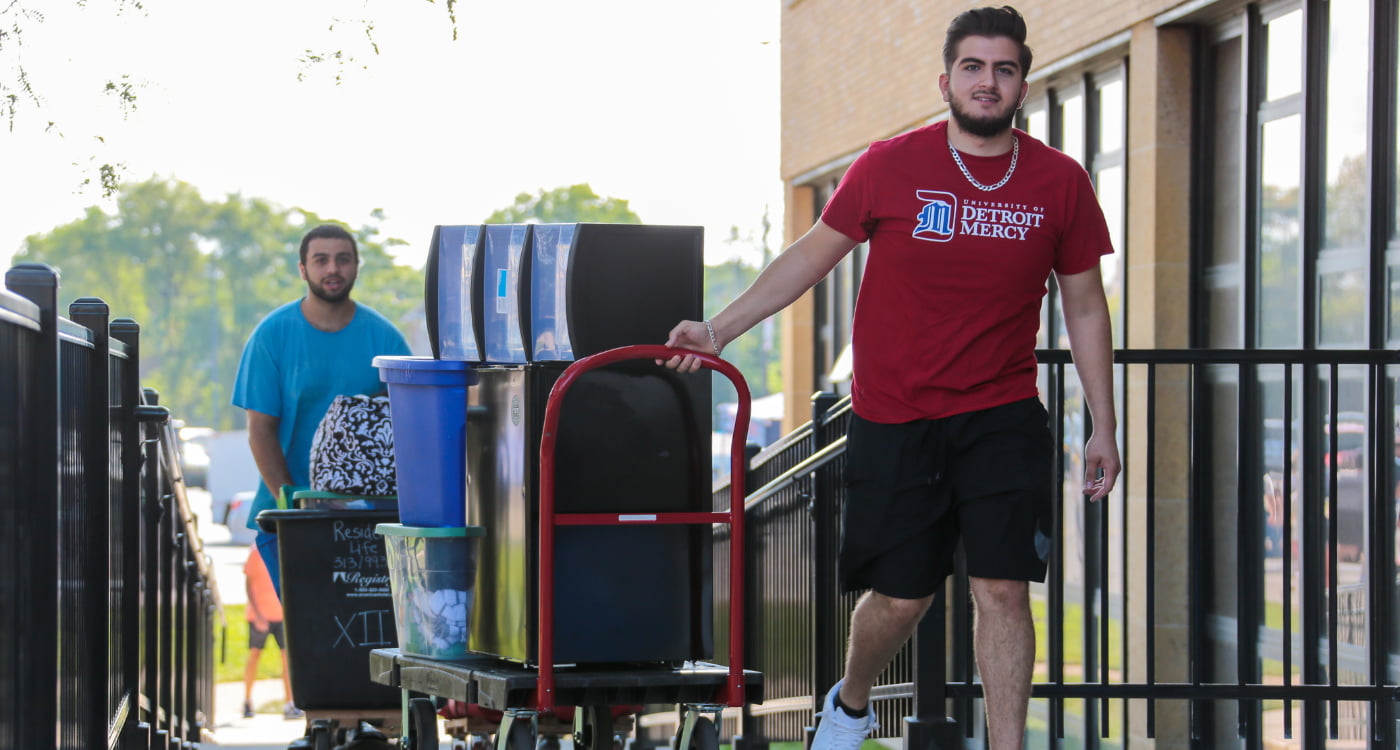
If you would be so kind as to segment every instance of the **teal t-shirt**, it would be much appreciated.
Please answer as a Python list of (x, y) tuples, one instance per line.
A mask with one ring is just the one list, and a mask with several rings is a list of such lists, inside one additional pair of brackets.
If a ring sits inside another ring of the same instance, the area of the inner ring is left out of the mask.
[[(385, 389), (372, 362), (375, 355), (401, 356), (411, 354), (404, 336), (382, 315), (358, 302), (355, 316), (345, 328), (335, 332), (320, 331), (305, 320), (298, 300), (274, 309), (255, 327), (243, 351), (232, 395), (233, 405), (279, 418), (279, 438), (294, 485), (309, 486), (309, 459), (313, 435), (333, 400), (338, 395), (375, 394)], [(277, 507), (275, 497), (258, 477), (256, 496), (248, 517), (248, 527), (256, 528), (256, 516), (259, 511)]]

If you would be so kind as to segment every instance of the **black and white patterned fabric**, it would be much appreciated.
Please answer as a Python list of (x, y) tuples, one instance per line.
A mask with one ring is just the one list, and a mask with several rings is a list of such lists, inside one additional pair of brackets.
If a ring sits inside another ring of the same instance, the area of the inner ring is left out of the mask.
[(387, 396), (336, 396), (319, 425), (312, 442), (310, 461), (310, 482), (313, 490), (349, 495), (392, 496), (397, 494), (397, 490), (389, 400)]

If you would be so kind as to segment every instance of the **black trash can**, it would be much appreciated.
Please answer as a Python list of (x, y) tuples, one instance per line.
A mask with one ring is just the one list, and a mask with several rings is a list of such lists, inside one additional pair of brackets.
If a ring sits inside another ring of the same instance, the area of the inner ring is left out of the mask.
[(369, 653), (374, 649), (398, 646), (384, 542), (375, 530), (379, 523), (398, 522), (397, 510), (345, 510), (299, 509), (262, 511), (256, 519), (263, 530), (277, 533), (289, 675), (295, 704), (304, 710), (394, 708), (400, 706), (401, 692), (370, 680)]

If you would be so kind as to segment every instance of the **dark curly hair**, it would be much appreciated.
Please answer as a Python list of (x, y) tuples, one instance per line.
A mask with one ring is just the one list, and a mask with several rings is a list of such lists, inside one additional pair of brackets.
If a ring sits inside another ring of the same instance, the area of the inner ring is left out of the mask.
[(1023, 79), (1030, 71), (1033, 56), (1031, 50), (1025, 43), (1027, 31), (1025, 21), (1018, 11), (1011, 6), (975, 8), (965, 11), (954, 18), (947, 29), (943, 51), (945, 69), (950, 71), (956, 59), (958, 45), (967, 36), (998, 37), (1008, 37), (1020, 47), (1019, 62)]
[(358, 258), (358, 250), (357, 243), (353, 235), (342, 226), (335, 224), (323, 224), (312, 229), (302, 238), (299, 251), (300, 262), (304, 265), (306, 261), (310, 241), (318, 238), (327, 239), (341, 239), (349, 241), (356, 258)]

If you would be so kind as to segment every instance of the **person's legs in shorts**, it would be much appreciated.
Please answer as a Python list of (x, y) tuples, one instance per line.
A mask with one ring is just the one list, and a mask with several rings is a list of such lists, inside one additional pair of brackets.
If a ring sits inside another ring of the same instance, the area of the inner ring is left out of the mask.
[(252, 703), (253, 684), (256, 678), (257, 666), (262, 652), (269, 634), (269, 630), (259, 629), (251, 620), (248, 624), (249, 631), (248, 638), (249, 647), (244, 675), (245, 697), (243, 712), (244, 718), (250, 718), (254, 714)]
[[(894, 425), (874, 424), (855, 417), (848, 436), (846, 513), (843, 525), (843, 586), (849, 590), (869, 588), (852, 612), (844, 676), (823, 701), (822, 719), (812, 749), (853, 748), (876, 726), (868, 705), (870, 690), (876, 678), (916, 627), (952, 562), (930, 554), (933, 543), (938, 460), (932, 454), (939, 443), (937, 427), (929, 422)], [(914, 530), (900, 537), (890, 530)]]
[(295, 706), (289, 678), (288, 657), (284, 637), (284, 623), (279, 621), (269, 623), (269, 634), (279, 647), (282, 668), (281, 677), (283, 685), (285, 701), (284, 714), (285, 718), (297, 718), (302, 716), (303, 712)]
[(1034, 627), (1029, 604), (1028, 581), (1044, 581), (1049, 540), (1045, 533), (1051, 491), (1050, 444), (1043, 410), (1037, 402), (1006, 405), (971, 417), (960, 437), (965, 441), (957, 467), (953, 471), (955, 505), (975, 607), (974, 649), (985, 693), (989, 748), (1019, 747), (1023, 738), (1035, 652)]

